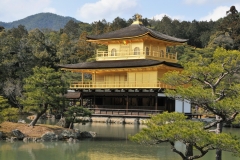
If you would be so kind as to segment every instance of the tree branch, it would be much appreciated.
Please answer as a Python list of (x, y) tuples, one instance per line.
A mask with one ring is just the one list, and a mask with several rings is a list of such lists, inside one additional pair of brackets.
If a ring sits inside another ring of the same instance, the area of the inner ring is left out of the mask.
[(240, 113), (236, 111), (237, 112), (235, 112), (231, 115), (232, 116), (226, 119), (227, 122), (231, 122), (235, 120), (236, 116)]
[[(214, 147), (210, 145), (212, 144), (205, 144), (204, 146), (200, 147), (196, 145), (196, 142), (193, 146), (198, 150), (199, 150), (201, 154), (193, 156), (188, 157), (188, 159), (197, 159), (202, 157), (210, 150), (217, 149)], [(207, 147), (207, 148), (205, 151), (204, 148), (205, 148)]]
[(212, 127), (221, 122), (223, 122), (223, 119), (219, 120), (217, 120), (205, 126), (204, 125), (204, 129), (208, 129)]
[(225, 76), (229, 74), (229, 72), (225, 72), (227, 73), (222, 73), (217, 80), (213, 86), (216, 87), (221, 81)]
[(174, 145), (174, 142), (170, 141), (168, 142), (172, 145), (171, 146), (172, 151), (176, 153), (182, 157), (182, 159), (183, 159), (187, 158), (183, 155), (183, 153), (177, 150)]

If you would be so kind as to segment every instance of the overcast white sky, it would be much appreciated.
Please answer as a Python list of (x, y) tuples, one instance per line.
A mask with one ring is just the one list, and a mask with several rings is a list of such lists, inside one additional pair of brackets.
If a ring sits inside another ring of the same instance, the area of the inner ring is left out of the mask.
[(229, 10), (232, 5), (235, 5), (237, 10), (240, 12), (240, 0), (67, 0), (0, 0), (0, 21), (5, 22), (11, 22), (17, 20), (19, 20), (31, 15), (44, 12), (49, 12), (57, 14), (63, 16), (69, 16), (81, 21), (91, 23), (100, 20), (105, 19), (110, 23), (114, 18), (119, 17), (123, 18), (127, 20), (137, 13), (141, 14), (145, 18), (150, 18), (161, 19), (165, 15), (166, 15), (173, 19), (183, 20), (190, 21), (194, 20), (203, 21), (208, 20), (206, 21), (212, 20), (214, 21), (222, 17), (226, 16), (226, 11)]

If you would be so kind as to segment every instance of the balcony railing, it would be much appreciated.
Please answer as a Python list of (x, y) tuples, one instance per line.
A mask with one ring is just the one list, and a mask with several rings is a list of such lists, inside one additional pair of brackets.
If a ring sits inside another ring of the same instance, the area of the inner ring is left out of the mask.
[(164, 84), (160, 82), (152, 83), (154, 82), (147, 82), (149, 83), (143, 82), (144, 83), (136, 82), (118, 82), (112, 83), (114, 82), (109, 83), (105, 82), (100, 82), (94, 83), (90, 81), (91, 82), (87, 81), (89, 82), (83, 82), (85, 83), (79, 82), (72, 82), (70, 85), (70, 89), (139, 89), (143, 88), (141, 89), (147, 88), (145, 89), (151, 88), (149, 89), (160, 88), (173, 88), (172, 86)]
[(143, 59), (150, 58), (155, 59), (172, 62), (176, 62), (177, 60), (177, 53), (167, 53), (162, 50), (158, 51), (151, 50), (147, 52), (142, 50), (138, 51), (140, 52), (132, 51), (126, 52), (122, 51), (118, 51), (113, 53), (110, 51), (101, 51), (97, 50), (96, 57), (96, 58), (98, 61), (105, 60), (114, 60), (131, 59)]

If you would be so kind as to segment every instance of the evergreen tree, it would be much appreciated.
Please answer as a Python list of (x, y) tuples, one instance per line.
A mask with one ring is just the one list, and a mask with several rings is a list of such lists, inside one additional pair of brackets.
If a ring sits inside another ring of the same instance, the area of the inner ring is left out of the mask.
[(16, 122), (16, 121), (18, 117), (18, 113), (19, 113), (17, 108), (11, 107), (11, 106), (8, 101), (7, 99), (2, 96), (0, 96), (0, 124), (3, 121), (9, 121)]
[[(240, 144), (237, 138), (228, 134), (224, 133), (220, 134), (215, 134), (211, 132), (204, 130), (204, 123), (190, 120), (187, 120), (185, 116), (181, 113), (174, 112), (170, 113), (164, 112), (165, 113), (153, 116), (148, 120), (146, 124), (147, 128), (143, 128), (140, 132), (129, 138), (132, 140), (144, 144), (157, 144), (165, 142), (169, 143), (173, 152), (177, 153), (183, 160), (190, 160), (197, 159), (202, 157), (211, 150), (218, 149), (231, 152), (239, 156), (240, 154)], [(175, 142), (182, 142), (185, 146), (185, 150), (182, 151), (177, 149), (175, 146)], [(198, 151), (193, 156), (192, 150), (192, 146)]]
[(63, 95), (66, 91), (67, 90), (67, 86), (66, 82), (63, 81), (61, 77), (62, 77), (60, 72), (57, 72), (53, 69), (45, 67), (35, 67), (34, 66), (33, 71), (34, 74), (24, 79), (24, 87), (23, 85), (24, 91), (23, 96), (21, 99), (21, 101), (24, 107), (23, 109), (26, 111), (30, 112), (34, 112), (36, 115), (32, 122), (28, 125), (33, 126), (37, 123), (37, 121), (48, 109), (53, 108), (55, 109), (61, 107), (61, 102), (64, 98)]
[[(235, 50), (231, 50), (227, 51), (222, 48), (217, 48), (213, 55), (214, 56), (204, 55), (200, 55), (197, 60), (190, 61), (183, 64), (184, 68), (183, 72), (172, 72), (166, 73), (161, 81), (167, 84), (171, 85), (177, 89), (171, 90), (167, 89), (166, 92), (167, 96), (180, 100), (184, 99), (190, 101), (192, 104), (197, 105), (205, 110), (210, 112), (216, 115), (216, 120), (208, 125), (204, 126), (205, 129), (209, 129), (217, 125), (216, 129), (210, 131), (214, 131), (218, 134), (222, 133), (223, 124), (226, 123), (232, 122), (240, 112), (240, 106), (239, 102), (240, 98), (240, 84), (238, 76), (240, 71), (240, 52)], [(216, 156), (216, 160), (221, 160), (221, 150), (217, 150)]]

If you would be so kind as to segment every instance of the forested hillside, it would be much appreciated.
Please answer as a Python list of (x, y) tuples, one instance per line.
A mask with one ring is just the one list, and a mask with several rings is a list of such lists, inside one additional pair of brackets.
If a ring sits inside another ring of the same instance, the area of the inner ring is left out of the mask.
[(41, 13), (33, 15), (32, 15), (20, 20), (7, 23), (1, 22), (0, 21), (0, 26), (2, 26), (7, 29), (16, 28), (20, 25), (24, 25), (27, 30), (31, 30), (36, 28), (43, 29), (48, 29), (57, 31), (58, 30), (61, 28), (63, 28), (69, 20), (74, 20), (72, 21), (78, 22), (80, 22), (75, 19), (70, 17), (65, 17), (58, 15), (50, 13)]
[[(1, 95), (8, 99), (12, 106), (17, 107), (21, 107), (19, 100), (23, 92), (23, 79), (28, 77), (33, 74), (32, 68), (37, 67), (48, 67), (58, 69), (56, 65), (59, 64), (75, 63), (95, 60), (94, 54), (96, 49), (103, 48), (106, 46), (103, 46), (92, 44), (86, 41), (86, 35), (92, 35), (99, 34), (116, 30), (128, 26), (133, 22), (134, 16), (127, 20), (117, 17), (111, 22), (107, 22), (106, 20), (97, 21), (90, 24), (76, 21), (70, 18), (64, 27), (59, 27), (62, 29), (52, 30), (53, 28), (46, 29), (36, 28), (29, 24), (40, 22), (42, 14), (39, 15), (31, 16), (26, 21), (27, 26), (21, 25), (15, 26), (11, 29), (7, 29), (3, 26), (0, 26), (0, 95)], [(193, 59), (199, 54), (211, 54), (214, 49), (219, 46), (229, 50), (240, 50), (240, 19), (239, 14), (232, 14), (230, 13), (225, 17), (214, 22), (199, 21), (193, 20), (193, 22), (173, 20), (166, 16), (161, 20), (152, 20), (145, 18), (142, 19), (144, 25), (154, 30), (173, 36), (190, 40), (185, 45), (167, 49), (170, 51), (178, 52), (179, 63)], [(50, 25), (48, 17), (56, 18), (56, 16), (48, 13), (44, 23)], [(61, 19), (55, 21), (65, 23)], [(35, 29), (28, 30), (27, 27), (31, 28), (31, 27)], [(35, 22), (29, 20), (33, 18)]]

